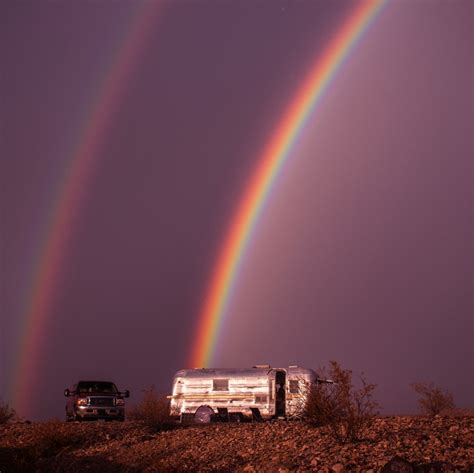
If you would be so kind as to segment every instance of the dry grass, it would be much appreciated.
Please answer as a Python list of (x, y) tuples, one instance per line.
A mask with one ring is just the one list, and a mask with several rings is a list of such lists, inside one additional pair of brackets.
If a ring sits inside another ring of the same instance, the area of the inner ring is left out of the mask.
[(164, 395), (160, 395), (153, 385), (147, 389), (145, 389), (142, 401), (134, 408), (131, 409), (128, 416), (129, 419), (143, 422), (146, 426), (155, 431), (168, 430), (176, 426), (176, 424), (170, 416), (169, 401)]
[(433, 416), (440, 414), (444, 411), (451, 410), (455, 408), (453, 396), (449, 391), (443, 391), (432, 383), (415, 383), (410, 384), (419, 396), (418, 404), (422, 413)]
[(9, 422), (9, 421), (17, 419), (16, 411), (7, 404), (0, 401), (0, 425)]
[(376, 385), (368, 383), (363, 375), (360, 376), (360, 388), (355, 388), (352, 381), (352, 371), (343, 369), (336, 361), (331, 361), (329, 369), (326, 376), (326, 370), (322, 370), (323, 375), (332, 379), (333, 384), (319, 384), (312, 388), (308, 400), (306, 410), (306, 420), (310, 425), (326, 427), (333, 438), (339, 443), (360, 441), (377, 413), (378, 403), (372, 399)]

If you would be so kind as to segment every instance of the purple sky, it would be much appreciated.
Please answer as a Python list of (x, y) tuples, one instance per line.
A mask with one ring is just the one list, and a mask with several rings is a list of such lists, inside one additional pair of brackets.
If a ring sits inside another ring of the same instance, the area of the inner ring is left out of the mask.
[[(415, 411), (415, 396), (408, 384), (414, 381), (433, 381), (452, 391), (459, 406), (473, 407), (473, 283), (472, 160), (473, 150), (472, 3), (468, 0), (391, 2), (370, 29), (331, 86), (277, 182), (244, 261), (219, 340), (215, 364), (223, 366), (250, 366), (256, 363), (317, 367), (335, 359), (378, 384), (377, 396), (388, 413)], [(168, 392), (173, 373), (186, 363), (201, 302), (223, 234), (261, 150), (307, 70), (351, 8), (347, 1), (304, 1), (208, 2), (166, 2), (110, 125), (68, 250), (59, 293), (51, 312), (46, 349), (41, 354), (41, 377), (33, 418), (63, 417), (62, 390), (82, 377), (107, 378), (132, 391), (132, 400), (138, 400), (142, 389), (152, 384)], [(71, 155), (103, 75), (136, 9), (133, 2), (5, 2), (0, 5), (2, 144), (1, 148), (0, 397), (6, 397), (35, 261), (64, 167)]]

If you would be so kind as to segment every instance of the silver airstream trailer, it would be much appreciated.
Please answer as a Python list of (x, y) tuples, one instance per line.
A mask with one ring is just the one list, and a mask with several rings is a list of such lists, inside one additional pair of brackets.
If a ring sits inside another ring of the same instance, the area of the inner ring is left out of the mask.
[(252, 418), (258, 420), (276, 418), (296, 418), (302, 414), (310, 388), (317, 380), (317, 375), (313, 370), (296, 366), (290, 366), (286, 368), (272, 368), (268, 365), (257, 365), (252, 368), (244, 369), (186, 369), (178, 371), (175, 375), (170, 400), (170, 411), (172, 416), (182, 421), (207, 422), (217, 418), (236, 421)]

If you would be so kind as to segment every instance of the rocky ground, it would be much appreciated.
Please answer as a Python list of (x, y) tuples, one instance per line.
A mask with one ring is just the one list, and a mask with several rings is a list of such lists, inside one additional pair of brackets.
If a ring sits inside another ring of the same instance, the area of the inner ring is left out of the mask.
[[(27, 424), (17, 423), (0, 426), (0, 473), (20, 471), (63, 472), (216, 471), (270, 472), (305, 471), (335, 472), (354, 471), (432, 471), (474, 471), (474, 416), (438, 416), (434, 418), (415, 417), (382, 417), (376, 419), (362, 441), (339, 446), (324, 428), (311, 427), (301, 422), (275, 422), (240, 424), (217, 424), (181, 427), (168, 431), (154, 432), (137, 422), (113, 423), (70, 423), (52, 422)], [(397, 460), (386, 466), (396, 456), (405, 460)]]

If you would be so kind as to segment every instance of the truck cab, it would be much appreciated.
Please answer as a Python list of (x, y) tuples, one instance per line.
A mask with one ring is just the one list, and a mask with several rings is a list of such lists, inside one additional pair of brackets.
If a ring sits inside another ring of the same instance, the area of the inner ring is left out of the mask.
[(98, 419), (124, 421), (125, 417), (125, 398), (129, 398), (129, 391), (120, 392), (114, 383), (109, 381), (80, 381), (74, 385), (72, 389), (65, 389), (64, 394), (68, 399), (65, 407), (66, 421), (100, 420)]

